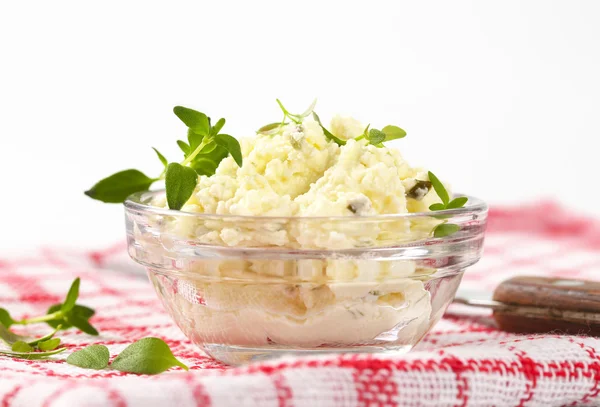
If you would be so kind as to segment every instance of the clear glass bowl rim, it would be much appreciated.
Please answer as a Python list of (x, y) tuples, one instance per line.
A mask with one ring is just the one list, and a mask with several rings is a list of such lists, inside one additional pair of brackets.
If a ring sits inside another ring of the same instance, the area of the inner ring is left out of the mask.
[[(124, 203), (126, 210), (134, 210), (148, 214), (172, 216), (188, 216), (200, 219), (228, 221), (234, 221), (238, 220), (243, 221), (271, 222), (276, 221), (340, 221), (344, 222), (361, 221), (385, 221), (424, 217), (431, 217), (433, 212), (419, 212), (375, 215), (373, 216), (262, 216), (210, 214), (204, 213), (187, 212), (183, 211), (157, 207), (143, 203), (143, 200), (153, 198), (165, 193), (164, 189), (163, 190), (147, 191), (137, 192), (129, 196)], [(468, 198), (467, 204), (462, 208), (434, 211), (435, 215), (448, 215), (457, 216), (478, 213), (486, 213), (488, 210), (488, 205), (482, 200), (472, 196), (460, 194), (454, 194), (452, 198), (463, 196)]]

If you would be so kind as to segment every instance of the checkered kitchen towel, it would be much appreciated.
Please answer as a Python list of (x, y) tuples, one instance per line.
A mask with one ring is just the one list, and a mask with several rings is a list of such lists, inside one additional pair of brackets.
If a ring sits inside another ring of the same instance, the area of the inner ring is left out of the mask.
[[(64, 363), (64, 354), (49, 361), (22, 361), (0, 356), (0, 406), (131, 406), (529, 406), (600, 405), (600, 340), (595, 338), (553, 335), (519, 336), (498, 331), (490, 317), (474, 310), (470, 315), (458, 314), (452, 306), (444, 318), (413, 352), (405, 356), (369, 355), (350, 355), (284, 359), (238, 368), (229, 368), (208, 358), (185, 338), (164, 312), (148, 282), (122, 271), (123, 248), (80, 254), (46, 247), (33, 255), (19, 256), (9, 253), (0, 253), (0, 305), (20, 317), (44, 312), (48, 305), (59, 301), (74, 277), (82, 277), (81, 302), (99, 310), (92, 323), (102, 332), (100, 338), (93, 338), (72, 329), (61, 335), (70, 351), (98, 341), (109, 346), (113, 355), (135, 340), (149, 335), (164, 338), (176, 355), (192, 369), (187, 373), (178, 368), (157, 376), (147, 377), (107, 370), (95, 371), (76, 368)], [(593, 220), (575, 217), (554, 204), (539, 204), (526, 208), (492, 210), (484, 259), (465, 274), (464, 285), (492, 289), (501, 281), (516, 274), (562, 276), (594, 279), (600, 272), (600, 224)], [(48, 331), (40, 326), (39, 335)]]

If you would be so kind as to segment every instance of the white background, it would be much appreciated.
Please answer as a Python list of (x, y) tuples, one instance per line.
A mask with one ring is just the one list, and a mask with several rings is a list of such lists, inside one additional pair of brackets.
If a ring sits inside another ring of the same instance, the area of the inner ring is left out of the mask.
[(458, 190), (482, 197), (493, 204), (518, 204), (544, 198), (555, 198), (577, 211), (600, 214), (598, 143), (600, 131), (600, 1), (358, 1), (209, 1), (205, 2), (155, 1), (0, 1), (0, 210), (1, 218), (0, 249), (53, 243), (86, 246), (111, 243), (124, 237), (122, 208), (93, 201), (82, 193), (100, 178), (132, 166), (154, 176), (162, 170), (150, 147), (156, 146), (172, 159), (179, 159), (175, 139), (184, 137), (186, 130), (170, 110), (177, 103), (228, 119), (226, 130), (238, 138), (280, 117), (274, 98), (280, 97), (292, 110), (301, 111), (317, 96), (319, 100), (318, 111), (323, 119), (340, 111), (380, 127), (391, 122), (408, 130), (408, 137), (396, 143), (411, 164), (429, 167)]

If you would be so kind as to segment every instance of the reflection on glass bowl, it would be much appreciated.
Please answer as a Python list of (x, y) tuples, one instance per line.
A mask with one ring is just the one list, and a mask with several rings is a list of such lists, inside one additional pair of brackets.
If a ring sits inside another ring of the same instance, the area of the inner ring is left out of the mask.
[[(236, 364), (290, 353), (351, 352), (407, 352), (425, 335), (440, 318), (455, 294), (464, 270), (480, 259), (487, 216), (487, 205), (472, 196), (467, 207), (445, 211), (364, 217), (256, 217), (211, 215), (168, 210), (150, 206), (161, 191), (135, 194), (125, 203), (129, 253), (133, 259), (144, 266), (164, 306), (187, 337), (216, 359), (229, 364)], [(442, 221), (460, 226), (458, 232), (442, 238), (432, 238), (431, 230)]]

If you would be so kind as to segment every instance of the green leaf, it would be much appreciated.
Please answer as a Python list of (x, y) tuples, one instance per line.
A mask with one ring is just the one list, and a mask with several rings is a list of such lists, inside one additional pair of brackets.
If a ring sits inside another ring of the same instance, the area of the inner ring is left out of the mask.
[(95, 310), (86, 306), (80, 305), (75, 305), (75, 306), (71, 312), (76, 315), (87, 320), (88, 320), (95, 315)]
[(156, 153), (159, 159), (164, 166), (165, 168), (168, 164), (168, 162), (167, 160), (164, 156), (164, 155), (159, 152), (156, 148), (152, 147), (153, 149)]
[[(208, 154), (201, 154), (197, 155), (194, 159), (189, 165), (196, 170), (199, 175), (207, 175), (210, 171), (211, 175), (215, 172), (217, 168), (223, 159), (229, 156), (229, 152), (223, 147), (219, 145), (215, 145), (217, 146)], [(203, 161), (208, 160), (210, 161)]]
[(463, 207), (466, 203), (467, 203), (468, 199), (467, 197), (457, 197), (447, 204), (446, 209), (454, 209)]
[[(204, 137), (203, 135), (196, 133), (191, 129), (189, 129), (188, 132), (188, 140), (189, 144), (188, 149), (188, 155), (192, 153), (201, 143)], [(180, 148), (182, 148), (181, 145)]]
[(290, 116), (296, 116), (292, 114), (283, 106), (283, 105), (281, 101), (278, 99), (276, 99), (276, 101), (280, 108), (284, 114), (284, 115), (289, 117)]
[(172, 367), (179, 366), (185, 370), (189, 370), (187, 366), (175, 358), (167, 344), (159, 338), (153, 338), (151, 337), (142, 339), (130, 345), (119, 354), (112, 363), (111, 367), (117, 370), (125, 372), (141, 374), (157, 374), (165, 371)]
[(35, 360), (44, 359), (48, 357), (65, 351), (67, 348), (60, 348), (52, 351), (42, 352), (32, 352), (28, 353), (22, 352), (11, 352), (13, 351), (0, 350), (0, 355), (4, 355), (22, 359)]
[(175, 114), (181, 121), (185, 123), (187, 127), (191, 129), (196, 133), (205, 136), (209, 135), (210, 127), (209, 120), (207, 116), (203, 113), (187, 108), (180, 106), (175, 106), (173, 110)]
[(215, 138), (215, 142), (222, 147), (226, 149), (233, 158), (239, 167), (242, 167), (242, 156), (241, 147), (237, 139), (229, 135), (225, 134), (218, 134)]
[[(94, 310), (88, 307), (76, 304), (69, 314), (77, 315), (79, 317), (88, 320), (95, 314)], [(61, 327), (58, 329), (65, 330), (71, 328), (72, 326), (71, 324), (64, 320), (64, 318), (60, 318), (58, 319), (45, 322), (53, 328)], [(54, 304), (48, 309), (47, 314), (52, 314), (60, 310), (63, 304)]]
[(216, 142), (212, 141), (211, 141), (200, 150), (199, 154), (209, 154), (216, 149), (217, 145)]
[(56, 332), (62, 328), (62, 325), (58, 325), (53, 332), (37, 339), (32, 340), (27, 342), (28, 344), (29, 345), (33, 347), (38, 345), (39, 343), (50, 340), (56, 333)]
[(429, 179), (433, 186), (435, 191), (444, 204), (444, 206), (448, 205), (449, 201), (449, 196), (447, 191), (444, 186), (438, 178), (430, 171), (428, 173)]
[(25, 337), (16, 334), (11, 331), (2, 324), (0, 324), (0, 339), (6, 343), (6, 344), (11, 345), (18, 341), (25, 341), (26, 339)]
[(38, 346), (39, 350), (44, 351), (50, 351), (56, 349), (60, 344), (61, 340), (58, 338), (55, 338), (39, 342)]
[(445, 205), (442, 203), (435, 203), (431, 205), (430, 204), (429, 209), (432, 211), (438, 211), (446, 209)]
[(133, 169), (129, 169), (114, 174), (100, 181), (84, 194), (94, 199), (109, 203), (121, 203), (125, 201), (128, 196), (136, 192), (143, 191), (147, 191), (156, 180), (148, 177), (140, 171)]
[(13, 343), (11, 348), (13, 352), (23, 352), (21, 353), (31, 352), (33, 348), (30, 345), (23, 341), (15, 341), (17, 342)]
[(68, 292), (65, 300), (61, 307), (61, 311), (64, 313), (67, 313), (72, 310), (76, 302), (79, 295), (80, 279), (78, 276), (73, 282)]
[(103, 345), (90, 345), (69, 355), (66, 360), (67, 363), (78, 367), (97, 370), (106, 368), (108, 366), (110, 355), (108, 348)]
[(188, 144), (181, 140), (177, 140), (177, 143), (180, 148), (184, 154), (185, 158), (186, 157), (191, 153), (190, 147)]
[(192, 194), (197, 184), (198, 176), (195, 170), (189, 167), (185, 167), (178, 163), (171, 163), (167, 168), (165, 181), (167, 201), (170, 209), (178, 210), (182, 208)]
[(295, 116), (302, 119), (308, 116), (312, 113), (313, 113), (314, 109), (315, 108), (317, 103), (317, 99), (315, 98), (309, 107), (301, 114)]
[(0, 322), (4, 327), (8, 328), (16, 322), (10, 315), (8, 311), (4, 308), (0, 308)]
[(214, 161), (217, 165), (218, 166), (223, 159), (227, 157), (229, 153), (224, 147), (217, 145), (217, 147), (211, 152), (209, 157), (205, 157), (203, 158), (208, 158)]
[[(52, 327), (56, 329), (57, 329), (60, 325), (62, 330), (65, 330), (70, 328), (73, 326), (65, 322), (63, 317), (54, 320), (46, 321), (47, 324)], [(58, 303), (60, 304), (52, 304), (47, 311), (47, 315), (52, 314), (61, 310), (62, 304)], [(78, 307), (76, 305), (74, 308)]]
[(200, 157), (196, 157), (190, 164), (191, 169), (192, 168), (200, 175), (213, 176), (216, 170), (217, 164), (209, 158)]
[(289, 124), (286, 122), (277, 122), (275, 123), (271, 123), (261, 127), (261, 128), (256, 131), (257, 134), (261, 134), (270, 135), (277, 133), (280, 129), (283, 126)]
[(226, 121), (224, 118), (220, 118), (215, 125), (211, 127), (210, 133), (212, 136), (216, 136), (220, 131), (223, 127), (225, 125)]
[[(74, 326), (84, 332), (93, 336), (98, 335), (98, 331), (87, 321), (95, 314), (95, 311), (88, 307), (80, 305), (75, 305), (71, 311), (64, 314), (64, 316), (55, 320), (47, 321), (46, 323), (58, 330), (59, 329), (65, 330)], [(61, 304), (54, 304), (48, 309), (47, 314), (52, 314), (61, 310)]]
[(72, 313), (69, 315), (65, 316), (65, 320), (70, 324), (75, 327), (79, 329), (83, 332), (96, 337), (99, 333), (89, 322), (87, 319), (78, 315)]
[(386, 134), (381, 131), (377, 129), (370, 129), (368, 135), (368, 139), (371, 144), (376, 145), (380, 144), (386, 140)]
[(402, 129), (396, 126), (392, 125), (386, 125), (382, 130), (386, 137), (384, 141), (388, 141), (396, 139), (400, 139), (405, 137), (407, 133)]
[(453, 234), (460, 230), (460, 226), (459, 226), (455, 224), (448, 223), (444, 223), (435, 227), (433, 232), (435, 238), (439, 238), (448, 236)]
[(334, 142), (340, 146), (345, 145), (347, 141), (338, 138), (325, 128), (322, 124), (319, 117), (316, 112), (312, 112), (312, 113), (314, 120), (318, 122), (324, 133), (327, 139)]

